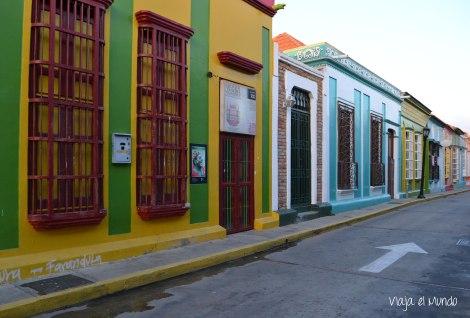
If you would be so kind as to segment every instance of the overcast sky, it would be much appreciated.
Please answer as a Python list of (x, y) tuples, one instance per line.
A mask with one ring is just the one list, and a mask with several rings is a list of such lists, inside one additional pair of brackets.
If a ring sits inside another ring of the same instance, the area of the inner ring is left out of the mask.
[(434, 114), (446, 122), (470, 132), (470, 0), (284, 0), (275, 1), (287, 4), (285, 10), (278, 12), (274, 19), (273, 36), (285, 31), (307, 44), (325, 41), (328, 42), (403, 91), (407, 91), (431, 109)]

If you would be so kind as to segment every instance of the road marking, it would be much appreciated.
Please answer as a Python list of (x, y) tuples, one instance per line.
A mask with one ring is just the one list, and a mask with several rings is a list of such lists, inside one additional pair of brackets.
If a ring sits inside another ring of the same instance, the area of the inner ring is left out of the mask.
[(391, 251), (382, 256), (373, 262), (359, 269), (361, 271), (369, 272), (374, 273), (378, 273), (382, 271), (391, 265), (404, 256), (408, 253), (417, 253), (426, 254), (428, 253), (414, 243), (410, 242), (411, 243), (407, 243), (395, 245), (378, 247), (377, 248)]
[(461, 246), (466, 246), (470, 247), (470, 240), (460, 239), (457, 243), (456, 245)]

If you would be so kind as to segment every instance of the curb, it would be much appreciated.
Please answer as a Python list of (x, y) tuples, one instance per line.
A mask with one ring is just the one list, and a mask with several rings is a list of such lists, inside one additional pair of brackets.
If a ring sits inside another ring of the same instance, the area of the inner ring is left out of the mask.
[(390, 207), (377, 210), (331, 224), (284, 235), (258, 243), (235, 248), (220, 252), (158, 267), (133, 273), (115, 278), (50, 294), (22, 300), (0, 306), (0, 317), (21, 317), (30, 316), (87, 301), (122, 291), (153, 283), (217, 265), (281, 246), (287, 243), (299, 241), (319, 234), (357, 223), (395, 211), (402, 208), (451, 196), (456, 195), (470, 191), (470, 189), (465, 189), (457, 192), (448, 193), (424, 199), (417, 199)]

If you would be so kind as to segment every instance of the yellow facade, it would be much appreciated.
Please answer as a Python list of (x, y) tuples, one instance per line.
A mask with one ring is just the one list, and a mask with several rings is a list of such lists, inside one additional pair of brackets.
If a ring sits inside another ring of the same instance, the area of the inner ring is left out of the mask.
[[(401, 188), (403, 193), (407, 196), (416, 194), (420, 187), (421, 178), (417, 178), (416, 170), (421, 170), (421, 165), (417, 166), (417, 163), (420, 164), (422, 159), (423, 135), (423, 129), (427, 124), (430, 117), (431, 111), (412, 96), (409, 98), (404, 100), (402, 104), (402, 150), (402, 181)], [(423, 172), (425, 179), (425, 190), (427, 191), (429, 187), (429, 183), (427, 181), (429, 177), (428, 160), (429, 147), (427, 145), (425, 156), (425, 168)], [(407, 172), (407, 134), (411, 143), (411, 151), (410, 151), (412, 163), (411, 168), (411, 179)], [(421, 157), (417, 160), (416, 156)], [(415, 149), (418, 145), (419, 149)], [(417, 139), (419, 143), (416, 144)]]
[[(137, 213), (136, 202), (136, 160), (132, 161), (130, 168), (131, 210), (131, 223), (130, 232), (111, 236), (108, 231), (109, 220), (106, 216), (99, 225), (77, 226), (60, 229), (39, 231), (33, 228), (28, 221), (27, 195), (28, 161), (28, 101), (30, 36), (32, 0), (24, 0), (22, 47), (20, 109), (25, 110), (20, 112), (18, 189), (19, 221), (19, 242), (17, 248), (0, 250), (1, 265), (0, 270), (20, 271), (19, 278), (24, 279), (32, 276), (50, 273), (52, 261), (57, 263), (80, 259), (86, 266), (98, 263), (199, 241), (209, 240), (224, 237), (226, 232), (219, 224), (219, 80), (225, 79), (255, 88), (259, 92), (257, 100), (257, 134), (255, 138), (254, 196), (255, 228), (261, 229), (273, 227), (278, 225), (277, 213), (262, 213), (261, 193), (264, 186), (269, 188), (270, 184), (263, 184), (261, 170), (263, 160), (270, 160), (262, 157), (262, 138), (261, 134), (263, 122), (262, 113), (262, 74), (248, 75), (222, 65), (217, 58), (217, 53), (221, 51), (231, 51), (258, 63), (262, 63), (262, 27), (271, 30), (272, 18), (244, 1), (240, 0), (210, 0), (209, 70), (214, 76), (209, 79), (209, 129), (208, 152), (209, 169), (208, 173), (209, 199), (208, 222), (190, 224), (190, 212), (183, 216), (160, 218), (150, 221), (143, 221)], [(151, 11), (186, 26), (191, 26), (191, 2), (198, 3), (193, 0), (133, 0), (133, 13), (132, 60), (137, 61), (137, 34), (138, 26), (135, 13), (142, 10)], [(111, 22), (111, 10), (107, 10), (106, 17), (105, 75), (104, 94), (104, 136), (109, 136), (109, 98), (111, 93), (109, 83), (109, 53), (114, 44), (110, 42)], [(136, 159), (136, 105), (137, 63), (132, 63), (130, 115), (131, 133), (133, 137), (132, 157)], [(109, 167), (110, 149), (109, 138), (104, 138), (103, 156), (104, 186), (104, 208), (108, 210), (110, 201), (114, 198), (109, 196)], [(188, 54), (191, 55), (191, 43), (188, 48)], [(270, 62), (272, 65), (272, 51), (270, 51)], [(191, 90), (188, 75), (188, 91)]]

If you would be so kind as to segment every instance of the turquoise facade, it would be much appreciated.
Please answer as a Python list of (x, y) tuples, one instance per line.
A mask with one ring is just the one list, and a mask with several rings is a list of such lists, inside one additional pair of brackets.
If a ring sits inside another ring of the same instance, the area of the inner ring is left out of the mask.
[[(327, 156), (328, 194), (327, 200), (332, 206), (333, 214), (369, 206), (389, 201), (392, 193), (398, 197), (398, 185), (400, 181), (398, 170), (401, 155), (399, 141), (401, 134), (399, 127), (401, 105), (400, 90), (379, 77), (326, 42), (285, 52), (290, 56), (322, 72), (327, 80), (327, 106), (328, 148)], [(338, 102), (352, 109), (354, 116), (353, 124), (354, 140), (353, 144), (354, 161), (357, 165), (357, 186), (345, 189), (339, 189), (338, 144)], [(372, 113), (382, 119), (382, 137), (381, 162), (383, 166), (383, 183), (376, 186), (371, 186), (371, 117)], [(396, 171), (392, 176), (394, 183), (392, 192), (388, 187), (387, 167), (388, 163), (388, 129), (394, 130), (394, 158)]]

